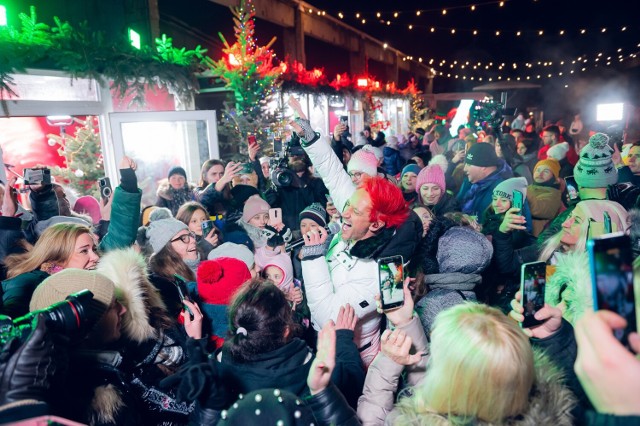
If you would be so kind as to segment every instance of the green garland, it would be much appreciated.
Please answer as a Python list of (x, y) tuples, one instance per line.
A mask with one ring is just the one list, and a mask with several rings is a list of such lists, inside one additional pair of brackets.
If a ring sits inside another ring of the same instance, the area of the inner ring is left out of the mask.
[(199, 46), (195, 50), (178, 49), (172, 46), (172, 39), (165, 36), (155, 40), (155, 48), (146, 46), (139, 50), (134, 48), (124, 38), (116, 42), (107, 42), (101, 32), (92, 32), (84, 22), (77, 29), (55, 17), (53, 26), (38, 22), (35, 8), (31, 6), (29, 15), (19, 13), (20, 28), (0, 27), (0, 101), (4, 112), (8, 115), (6, 97), (17, 96), (13, 89), (14, 83), (10, 75), (14, 73), (25, 72), (27, 68), (56, 69), (66, 71), (74, 78), (92, 78), (104, 85), (107, 80), (112, 80), (112, 87), (123, 98), (132, 93), (134, 103), (144, 104), (145, 89), (156, 85), (170, 87), (178, 97), (185, 97), (194, 93), (198, 87), (195, 73), (205, 70), (213, 61), (205, 55), (206, 51)]

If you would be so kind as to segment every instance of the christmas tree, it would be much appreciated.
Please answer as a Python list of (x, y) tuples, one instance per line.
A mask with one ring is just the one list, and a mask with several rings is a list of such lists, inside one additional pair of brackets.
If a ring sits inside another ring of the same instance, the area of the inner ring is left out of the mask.
[(270, 47), (275, 40), (275, 36), (266, 46), (258, 46), (255, 37), (255, 9), (251, 0), (242, 0), (238, 7), (231, 8), (234, 17), (236, 42), (230, 46), (221, 33), (219, 35), (224, 45), (223, 57), (212, 65), (212, 71), (226, 83), (226, 87), (233, 92), (233, 96), (225, 105), (222, 115), (222, 126), (221, 131), (228, 139), (226, 143), (221, 143), (223, 152), (232, 153), (241, 151), (246, 152), (246, 141), (249, 134), (255, 135), (259, 141), (265, 142), (269, 134), (278, 130), (282, 125), (279, 111), (269, 111), (267, 105), (279, 87), (279, 78), (282, 72), (281, 67), (273, 65), (274, 55)]
[(78, 125), (73, 136), (64, 133), (64, 127), (61, 127), (61, 135), (51, 134), (47, 135), (49, 145), (54, 146), (58, 145), (58, 155), (65, 157), (66, 168), (55, 166), (52, 170), (52, 175), (56, 177), (58, 182), (68, 185), (80, 195), (92, 195), (99, 199), (100, 195), (97, 185), (97, 181), (105, 176), (104, 171), (100, 139), (97, 127), (97, 117), (87, 116), (85, 120), (74, 118), (74, 122)]

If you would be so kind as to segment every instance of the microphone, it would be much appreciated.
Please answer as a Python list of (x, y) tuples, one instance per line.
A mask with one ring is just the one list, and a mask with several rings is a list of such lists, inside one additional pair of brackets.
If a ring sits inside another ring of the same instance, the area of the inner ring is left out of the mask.
[[(334, 222), (330, 222), (324, 229), (326, 230), (329, 236), (337, 234), (340, 231), (341, 227), (338, 223)], [(298, 247), (304, 244), (304, 238), (301, 238), (285, 246), (285, 252), (289, 252)]]

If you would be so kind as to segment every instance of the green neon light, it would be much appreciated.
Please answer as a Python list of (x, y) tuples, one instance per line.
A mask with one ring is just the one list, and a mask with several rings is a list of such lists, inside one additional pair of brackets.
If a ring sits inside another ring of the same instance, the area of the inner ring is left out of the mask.
[(129, 38), (131, 45), (136, 48), (139, 49), (141, 48), (141, 39), (140, 34), (133, 30), (133, 29), (129, 28), (128, 30)]

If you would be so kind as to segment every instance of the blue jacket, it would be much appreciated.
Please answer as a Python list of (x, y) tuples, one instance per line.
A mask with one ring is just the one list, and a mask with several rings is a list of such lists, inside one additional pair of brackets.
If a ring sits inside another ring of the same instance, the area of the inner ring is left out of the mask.
[(513, 173), (511, 168), (504, 160), (500, 160), (501, 162), (496, 171), (482, 180), (472, 185), (466, 176), (457, 197), (461, 204), (461, 208), (462, 212), (473, 216), (480, 217), (491, 203), (493, 195), (494, 188), (502, 181), (513, 177)]
[(383, 148), (384, 163), (384, 167), (385, 171), (388, 175), (395, 176), (401, 172), (405, 162), (401, 156), (399, 151), (395, 149), (388, 147)]

